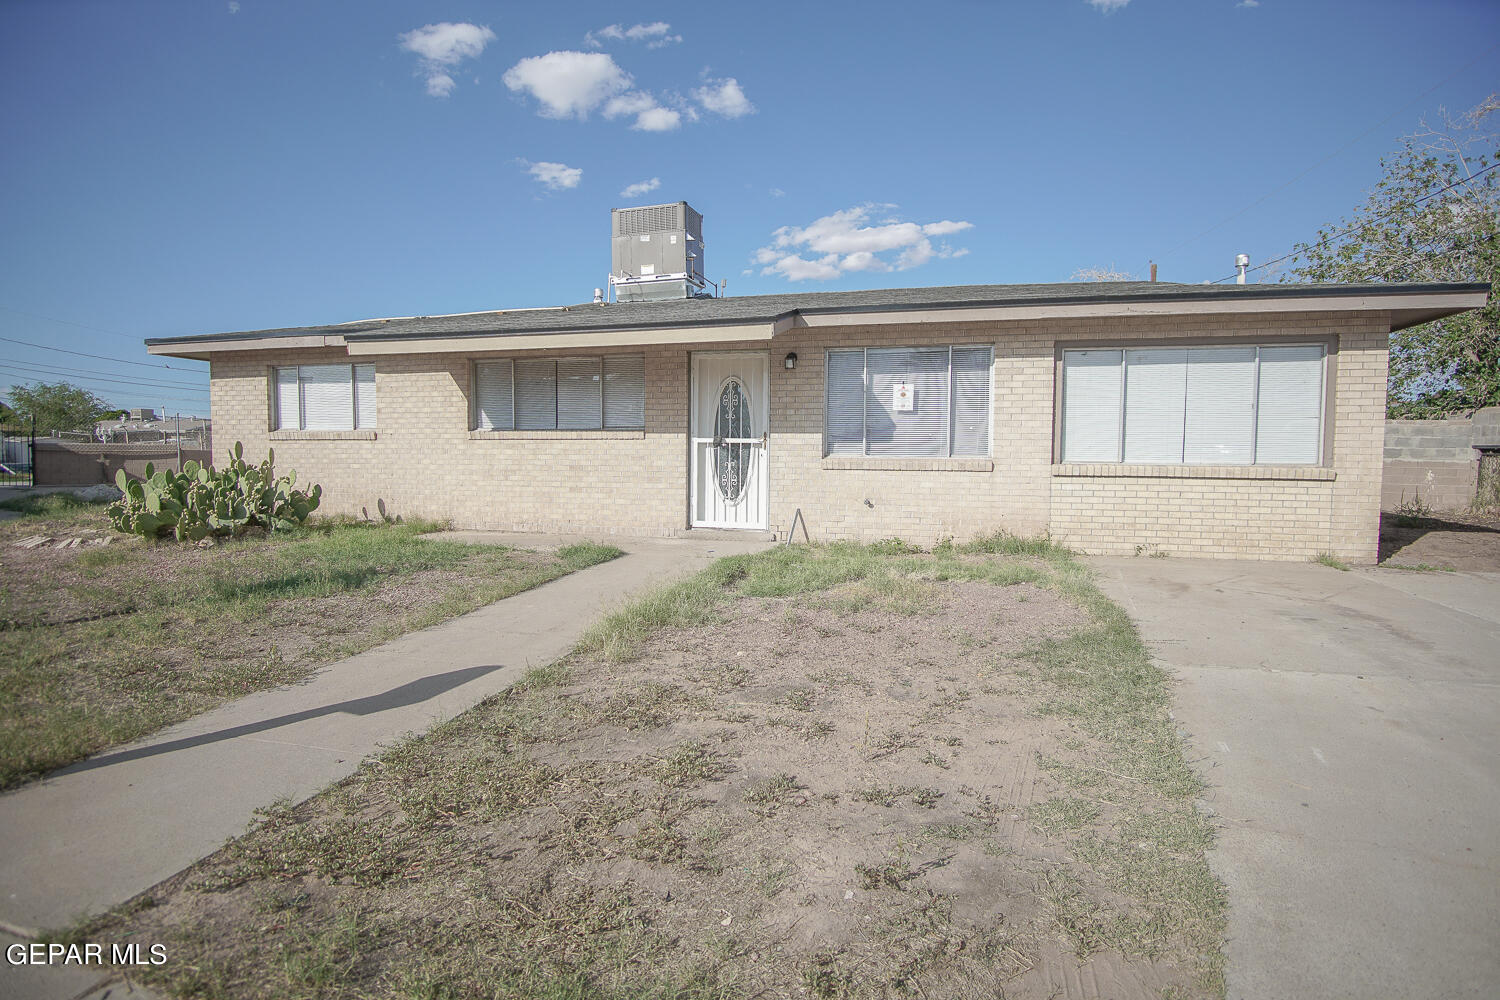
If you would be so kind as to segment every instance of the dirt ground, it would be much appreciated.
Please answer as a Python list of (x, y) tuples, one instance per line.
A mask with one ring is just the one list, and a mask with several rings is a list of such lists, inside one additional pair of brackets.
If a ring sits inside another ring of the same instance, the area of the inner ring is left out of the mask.
[(1500, 572), (1500, 513), (1436, 512), (1429, 516), (1415, 517), (1385, 511), (1382, 515), (1379, 559), (1382, 564), (1389, 562), (1396, 565), (1419, 565), (1465, 571)]
[[(1141, 686), (1146, 702), (1121, 701), (1118, 721), (1080, 711), (1069, 687), (1096, 662), (1069, 642), (1095, 634), (1126, 642), (1134, 665), (1135, 636), (1106, 631), (1059, 583), (1057, 564), (1021, 561), (999, 576), (982, 556), (946, 564), (910, 556), (897, 573), (778, 597), (735, 595), (704, 624), (658, 630), (623, 659), (580, 654), (423, 738), (404, 744), (309, 804), (270, 811), (259, 829), (90, 929), (90, 938), (164, 942), (175, 959), (148, 980), (178, 995), (476, 997), (1215, 997), (1222, 896), (1202, 857), (1212, 833), (1191, 802), (1194, 789), (1151, 673), (1106, 682)], [(1167, 762), (1155, 771), (1110, 749), (1121, 739), (1156, 741)]]

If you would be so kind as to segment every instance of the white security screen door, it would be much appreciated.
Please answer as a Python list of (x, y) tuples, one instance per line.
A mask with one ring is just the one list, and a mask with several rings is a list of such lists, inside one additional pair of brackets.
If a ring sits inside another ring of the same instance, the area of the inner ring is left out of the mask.
[(695, 527), (765, 529), (768, 525), (768, 354), (755, 352), (694, 353), (692, 365), (690, 441), (691, 445), (691, 524)]

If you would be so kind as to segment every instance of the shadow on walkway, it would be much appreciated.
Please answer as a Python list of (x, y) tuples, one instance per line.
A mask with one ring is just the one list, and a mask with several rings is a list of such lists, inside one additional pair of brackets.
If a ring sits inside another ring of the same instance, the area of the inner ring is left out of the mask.
[(421, 703), (503, 667), (499, 665), (481, 665), (430, 675), (377, 694), (336, 703), (199, 735), (124, 751), (97, 756), (54, 772), (49, 777), (91, 770), (272, 730), (306, 720), (340, 713), (363, 716)]

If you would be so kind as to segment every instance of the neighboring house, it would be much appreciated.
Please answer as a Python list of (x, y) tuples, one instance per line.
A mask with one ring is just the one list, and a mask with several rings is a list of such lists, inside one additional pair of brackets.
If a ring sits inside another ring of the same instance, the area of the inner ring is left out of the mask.
[(107, 443), (177, 442), (180, 438), (184, 444), (192, 443), (195, 447), (207, 443), (211, 433), (210, 419), (196, 417), (157, 417), (152, 410), (131, 410), (126, 417), (97, 421), (94, 426), (94, 440)]
[(480, 528), (664, 535), (705, 527), (787, 532), (799, 508), (813, 540), (902, 538), (922, 543), (1001, 530), (1050, 536), (1080, 551), (1303, 559), (1325, 551), (1350, 562), (1373, 562), (1377, 552), (1389, 331), (1484, 305), (1488, 285), (1186, 285), (1144, 282), (966, 286), (717, 298), (684, 297), (659, 269), (644, 280), (620, 267), (620, 219), (615, 232), (619, 297), (649, 300), (413, 318), (147, 341), (151, 353), (210, 361), (215, 452), (241, 440), (252, 457), (275, 447), (277, 463), (323, 485), (327, 513), (385, 509)]

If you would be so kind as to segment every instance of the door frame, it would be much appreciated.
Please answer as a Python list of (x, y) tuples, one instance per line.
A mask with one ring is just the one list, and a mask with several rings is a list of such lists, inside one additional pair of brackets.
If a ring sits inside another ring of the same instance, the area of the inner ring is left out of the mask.
[[(769, 528), (770, 476), (769, 452), (771, 413), (769, 389), (770, 377), (770, 350), (742, 349), (698, 351), (691, 352), (689, 361), (688, 426), (688, 477), (687, 520), (689, 528), (761, 531)], [(764, 360), (762, 384), (757, 388), (741, 377), (741, 382), (752, 392), (759, 391), (764, 399), (765, 427), (762, 440), (758, 441), (761, 451), (755, 474), (761, 481), (760, 490), (762, 515), (758, 523), (749, 524), (702, 521), (696, 519), (697, 494), (701, 481), (698, 457), (700, 444), (713, 439), (698, 434), (697, 422), (699, 409), (700, 375), (700, 358), (733, 358), (737, 357), (757, 357)]]

